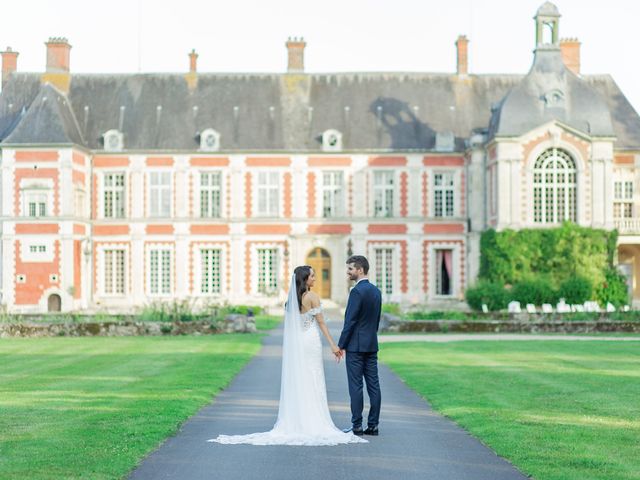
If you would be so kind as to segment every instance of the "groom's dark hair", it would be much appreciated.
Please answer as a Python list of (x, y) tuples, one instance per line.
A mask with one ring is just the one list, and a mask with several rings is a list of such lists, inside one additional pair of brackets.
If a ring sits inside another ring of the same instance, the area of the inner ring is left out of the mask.
[(365, 275), (369, 272), (369, 263), (365, 256), (357, 255), (353, 255), (346, 260), (346, 264), (354, 264), (356, 269), (362, 269)]

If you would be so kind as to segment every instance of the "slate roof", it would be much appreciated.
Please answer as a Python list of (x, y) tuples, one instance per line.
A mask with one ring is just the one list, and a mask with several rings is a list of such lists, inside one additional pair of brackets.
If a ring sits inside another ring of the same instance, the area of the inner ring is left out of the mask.
[[(472, 75), (461, 77), (454, 74), (406, 73), (268, 74), (198, 74), (198, 86), (191, 91), (183, 74), (72, 74), (69, 92), (65, 96), (50, 85), (40, 85), (40, 74), (19, 73), (12, 74), (0, 97), (0, 141), (5, 144), (73, 143), (95, 150), (102, 150), (102, 134), (111, 129), (123, 130), (125, 150), (162, 151), (198, 151), (198, 133), (211, 127), (220, 133), (221, 151), (321, 152), (320, 134), (329, 128), (343, 132), (343, 150), (348, 151), (428, 151), (434, 149), (436, 132), (454, 132), (456, 151), (464, 151), (464, 141), (475, 130), (486, 130), (491, 124), (494, 132), (507, 133), (505, 120), (512, 114), (511, 102), (521, 95), (523, 75)], [(599, 102), (611, 111), (612, 132), (619, 138), (615, 147), (640, 149), (640, 119), (610, 76), (584, 77), (585, 82), (574, 76), (568, 82), (598, 92)], [(576, 121), (568, 123), (580, 129), (586, 128), (579, 123), (592, 107), (577, 105)], [(490, 108), (501, 102), (503, 107), (498, 116)], [(592, 129), (601, 124), (592, 122)]]

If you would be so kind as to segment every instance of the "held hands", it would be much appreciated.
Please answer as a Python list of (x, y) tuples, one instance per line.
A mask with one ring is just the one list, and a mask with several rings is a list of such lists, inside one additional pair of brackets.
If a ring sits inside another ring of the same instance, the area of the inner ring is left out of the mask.
[(338, 347), (336, 345), (332, 345), (332, 351), (335, 357), (337, 363), (339, 363), (342, 358), (343, 358), (344, 354), (344, 350), (342, 350)]

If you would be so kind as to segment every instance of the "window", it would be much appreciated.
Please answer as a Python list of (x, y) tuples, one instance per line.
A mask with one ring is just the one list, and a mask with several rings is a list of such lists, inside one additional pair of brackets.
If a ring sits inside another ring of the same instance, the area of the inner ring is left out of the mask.
[(453, 272), (452, 259), (452, 250), (448, 249), (436, 250), (436, 295), (452, 295), (452, 276)]
[(394, 171), (374, 171), (374, 216), (379, 217), (391, 217), (393, 214), (393, 199), (394, 177)]
[(124, 173), (106, 173), (104, 176), (104, 218), (124, 218), (125, 214), (125, 194)]
[(393, 248), (377, 248), (375, 251), (375, 262), (376, 284), (383, 294), (384, 295), (391, 295), (393, 292)]
[(149, 253), (149, 293), (153, 295), (166, 295), (171, 293), (171, 251), (167, 249), (152, 249)]
[(44, 245), (30, 245), (29, 248), (30, 253), (46, 253), (46, 246)]
[(155, 217), (169, 217), (171, 214), (171, 172), (152, 172), (149, 174), (150, 186), (150, 216)]
[(454, 172), (443, 172), (434, 174), (434, 217), (454, 217)]
[(257, 191), (258, 204), (257, 213), (263, 216), (278, 216), (279, 210), (279, 172), (258, 172)]
[(566, 220), (576, 221), (576, 170), (574, 161), (569, 154), (555, 147), (544, 152), (536, 161), (534, 168), (533, 192), (534, 208), (534, 223), (559, 223)]
[(112, 295), (123, 295), (125, 292), (125, 250), (121, 249), (104, 250), (104, 293)]
[(40, 191), (32, 191), (28, 192), (25, 192), (25, 198), (26, 212), (27, 216), (32, 217), (43, 217), (47, 216), (48, 193)]
[(200, 172), (200, 215), (204, 218), (216, 218), (221, 216), (221, 172)]
[(277, 249), (258, 249), (258, 292), (264, 294), (270, 295), (276, 293), (278, 288), (277, 275)]
[(76, 189), (74, 193), (75, 211), (75, 216), (81, 217), (85, 215), (85, 192), (80, 189)]
[(614, 217), (618, 219), (624, 219), (633, 218), (633, 181), (616, 181), (614, 184)]
[(217, 294), (221, 292), (221, 271), (220, 267), (221, 263), (221, 253), (220, 249), (201, 249), (201, 294)]
[(323, 172), (323, 216), (324, 218), (340, 216), (342, 214), (343, 196), (343, 172)]

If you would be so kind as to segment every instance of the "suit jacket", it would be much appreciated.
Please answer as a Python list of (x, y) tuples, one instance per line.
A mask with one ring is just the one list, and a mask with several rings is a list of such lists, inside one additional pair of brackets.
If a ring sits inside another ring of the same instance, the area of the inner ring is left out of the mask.
[(339, 348), (352, 352), (378, 352), (378, 346), (377, 334), (381, 313), (381, 291), (366, 279), (357, 283), (350, 293), (346, 309), (344, 325), (338, 344)]

